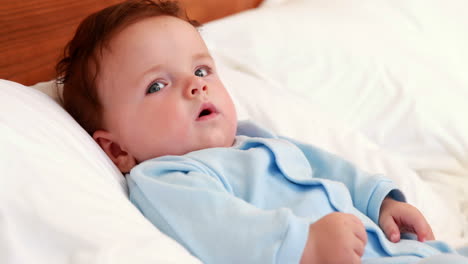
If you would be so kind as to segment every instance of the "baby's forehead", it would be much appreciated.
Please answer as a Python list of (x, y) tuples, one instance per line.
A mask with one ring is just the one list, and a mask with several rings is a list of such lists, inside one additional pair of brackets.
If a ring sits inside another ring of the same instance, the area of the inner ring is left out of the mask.
[(118, 52), (132, 53), (133, 49), (145, 49), (152, 52), (156, 49), (178, 49), (178, 53), (190, 50), (208, 51), (206, 45), (197, 28), (191, 24), (184, 20), (176, 17), (166, 16), (159, 16), (140, 20), (128, 25), (113, 36), (104, 48), (107, 54), (114, 55)]
[(133, 22), (123, 26), (116, 35), (125, 34), (134, 34), (135, 31), (144, 31), (149, 34), (151, 32), (156, 32), (159, 34), (164, 34), (171, 33), (175, 31), (179, 33), (197, 33), (198, 35), (198, 30), (192, 25), (188, 22), (180, 18), (175, 17), (171, 16), (163, 15), (164, 16), (159, 16), (144, 18)]
[[(179, 34), (190, 33), (199, 35), (198, 29), (188, 22), (183, 19), (177, 17), (166, 15), (161, 15), (159, 16), (155, 16), (142, 18), (122, 24), (110, 32), (106, 38), (102, 40), (101, 45), (97, 46), (101, 52), (106, 49), (111, 50), (115, 42), (119, 42), (122, 40), (135, 40), (139, 37), (134, 33), (142, 31), (147, 34), (156, 34), (161, 35), (161, 37), (169, 33), (177, 32)], [(97, 32), (93, 34), (98, 34)]]
[(159, 16), (139, 20), (119, 30), (106, 44), (98, 55), (99, 64), (101, 68), (97, 79), (114, 77), (115, 73), (125, 68), (135, 68), (129, 70), (145, 69), (162, 61), (172, 60), (174, 56), (186, 58), (192, 57), (196, 54), (210, 54), (196, 27), (182, 19), (168, 16)]

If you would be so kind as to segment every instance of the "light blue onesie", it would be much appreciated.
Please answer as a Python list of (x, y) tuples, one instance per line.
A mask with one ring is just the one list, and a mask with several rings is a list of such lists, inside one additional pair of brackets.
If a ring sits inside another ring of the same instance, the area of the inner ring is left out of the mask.
[[(397, 200), (404, 201), (404, 197), (392, 181), (379, 175), (372, 175), (358, 170), (348, 162), (312, 146), (281, 138), (248, 122), (240, 122), (235, 144), (229, 148), (214, 148), (195, 151), (182, 156), (165, 156), (146, 161), (135, 167), (127, 177), (131, 200), (149, 220), (163, 232), (178, 241), (205, 263), (282, 263), (299, 263), (307, 239), (309, 225), (327, 214), (338, 211), (353, 214), (360, 218), (366, 227), (368, 239), (362, 263), (416, 263), (425, 258), (442, 253), (455, 253), (445, 243), (433, 241), (424, 243), (413, 240), (402, 240), (398, 243), (390, 243), (377, 225), (381, 202), (388, 195)], [(462, 263), (468, 263), (468, 259), (455, 255), (442, 255), (461, 259)]]

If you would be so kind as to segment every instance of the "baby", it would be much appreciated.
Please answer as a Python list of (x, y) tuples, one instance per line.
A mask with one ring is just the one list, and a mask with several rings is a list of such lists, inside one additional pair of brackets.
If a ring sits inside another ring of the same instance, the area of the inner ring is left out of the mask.
[[(59, 76), (64, 85), (63, 99), (65, 107), (96, 141), (128, 180), (130, 199), (153, 224), (183, 245), (205, 263), (468, 263), (468, 259), (459, 255), (444, 243), (435, 241), (430, 227), (419, 211), (404, 201), (404, 196), (389, 179), (359, 171), (347, 162), (312, 146), (277, 136), (251, 123), (237, 121), (235, 107), (216, 70), (215, 63), (196, 28), (197, 24), (189, 19), (175, 3), (130, 0), (108, 8), (91, 15), (83, 21), (66, 49), (65, 56), (57, 66)], [(413, 233), (416, 239), (402, 239), (404, 233)]]

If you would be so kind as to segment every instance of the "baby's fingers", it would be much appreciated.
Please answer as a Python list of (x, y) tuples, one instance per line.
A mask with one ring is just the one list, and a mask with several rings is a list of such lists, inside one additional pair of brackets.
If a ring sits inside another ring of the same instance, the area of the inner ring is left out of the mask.
[(382, 218), (380, 224), (382, 229), (387, 237), (390, 241), (395, 243), (400, 241), (400, 231), (399, 227), (395, 221), (394, 221), (393, 217), (388, 216), (384, 218)]
[(423, 220), (418, 221), (417, 220), (413, 226), (413, 229), (417, 235), (418, 241), (423, 242), (427, 240), (434, 240), (435, 238), (432, 230), (429, 224), (422, 218)]
[(410, 232), (416, 234), (418, 241), (423, 242), (427, 240), (435, 240), (434, 235), (430, 226), (422, 214), (415, 208), (407, 204), (406, 210), (400, 210), (402, 213), (398, 219), (397, 217), (397, 223), (399, 227), (402, 232)]

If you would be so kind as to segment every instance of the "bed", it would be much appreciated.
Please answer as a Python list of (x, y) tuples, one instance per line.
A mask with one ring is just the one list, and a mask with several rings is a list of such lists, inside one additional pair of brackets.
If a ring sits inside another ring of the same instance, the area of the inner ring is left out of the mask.
[[(227, 1), (186, 1), (188, 14), (206, 24), (199, 29), (217, 63), (221, 77), (234, 99), (240, 119), (250, 119), (280, 134), (314, 144), (349, 160), (369, 172), (385, 174), (399, 184), (409, 202), (421, 209), (432, 226), (436, 237), (456, 247), (468, 246), (468, 103), (468, 3), (464, 0), (291, 0)], [(91, 138), (61, 107), (58, 100), (59, 90), (55, 89), (53, 68), (63, 46), (80, 20), (90, 12), (118, 1), (31, 1), (2, 2), (0, 21), (0, 80), (0, 167), (2, 171), (0, 189), (0, 263), (200, 263), (188, 251), (153, 227), (128, 200), (124, 178)]]

